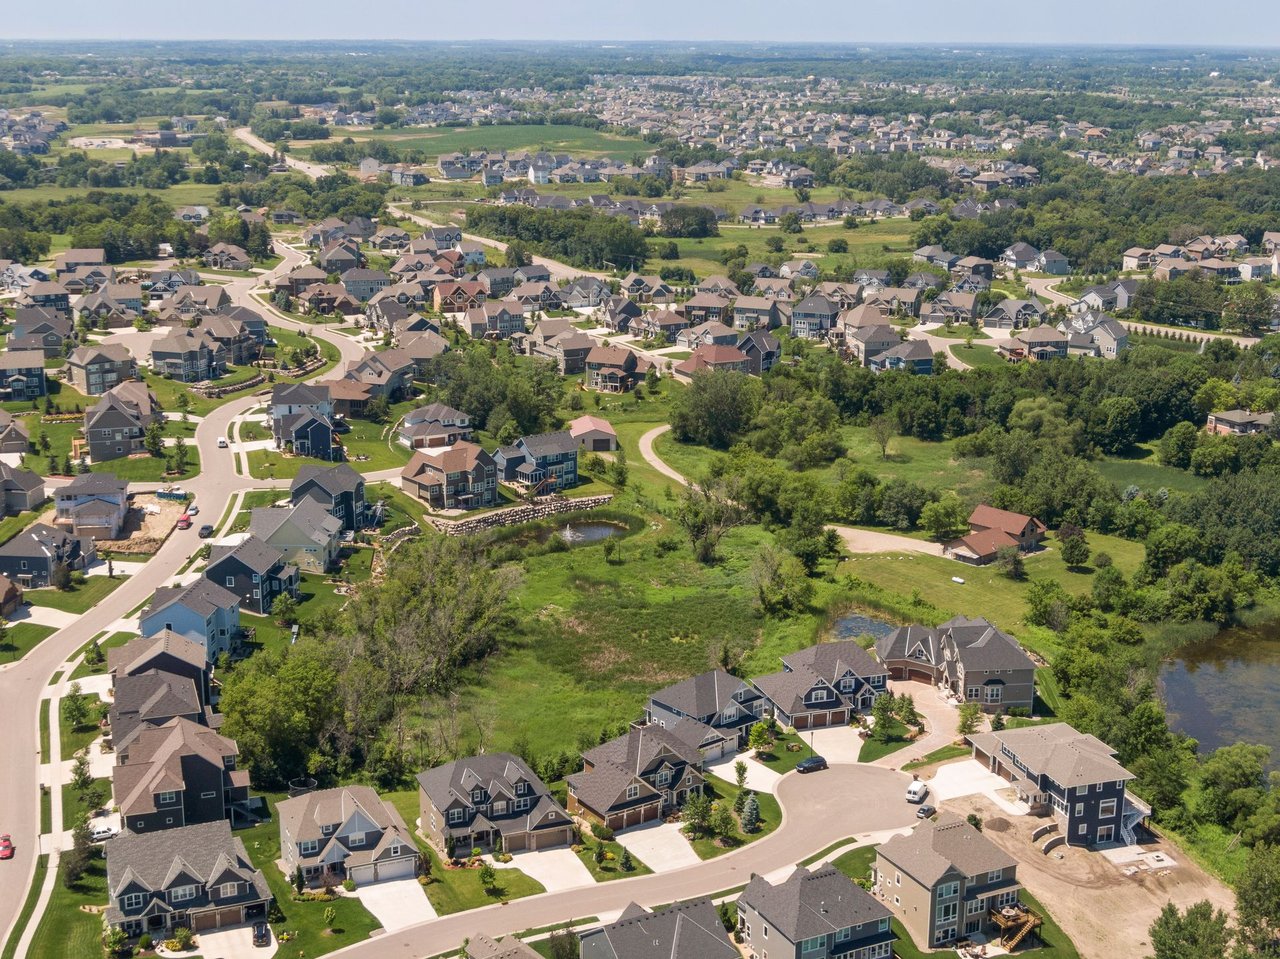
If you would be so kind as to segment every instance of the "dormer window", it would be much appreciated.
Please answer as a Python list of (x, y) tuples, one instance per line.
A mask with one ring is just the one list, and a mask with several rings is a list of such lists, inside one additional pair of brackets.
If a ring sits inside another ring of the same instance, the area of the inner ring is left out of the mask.
[(477, 788), (472, 791), (471, 798), (473, 803), (481, 803), (484, 798), (484, 793), (482, 789)]
[(626, 792), (626, 796), (627, 800), (633, 800), (638, 798), (640, 793), (640, 789), (639, 785), (633, 784), (627, 787)]

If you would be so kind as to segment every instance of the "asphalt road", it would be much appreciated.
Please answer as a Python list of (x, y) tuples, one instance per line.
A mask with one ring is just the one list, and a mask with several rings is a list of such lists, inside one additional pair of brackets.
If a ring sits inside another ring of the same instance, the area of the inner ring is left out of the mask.
[(915, 808), (904, 801), (904, 792), (910, 776), (887, 769), (863, 765), (832, 765), (829, 770), (805, 776), (792, 772), (779, 781), (776, 794), (783, 809), (783, 822), (774, 832), (734, 852), (673, 871), (529, 897), (434, 919), (344, 948), (329, 955), (367, 959), (417, 959), (455, 951), (465, 939), (481, 933), (498, 936), (576, 919), (618, 912), (632, 902), (650, 906), (707, 895), (746, 884), (754, 874), (767, 874), (798, 862), (842, 840), (909, 826), (916, 821)]
[[(303, 160), (285, 153), (282, 154), (285, 163), (289, 168), (300, 172), (313, 179), (332, 174), (332, 169), (327, 166)], [(261, 153), (271, 156), (275, 154), (275, 149), (270, 145), (252, 133), (248, 127), (240, 127), (233, 131), (234, 136), (253, 149)]]
[[(0, 665), (0, 723), (5, 731), (0, 744), (0, 833), (11, 833), (15, 846), (15, 858), (1, 864), (0, 927), (7, 939), (25, 897), (19, 893), (29, 885), (34, 872), (40, 829), (39, 806), (39, 711), (42, 697), (54, 672), (95, 635), (145, 601), (157, 587), (165, 584), (200, 545), (195, 526), (185, 531), (176, 530), (143, 569), (71, 625), (46, 638), (18, 662)], [(197, 427), (195, 439), (202, 465), (201, 474), (181, 485), (195, 496), (204, 516), (216, 523), (234, 492), (256, 486), (253, 478), (235, 474), (231, 451), (217, 448), (217, 438), (225, 436), (231, 421), (262, 400), (250, 395), (226, 403), (213, 410)], [(305, 327), (248, 296), (254, 287), (292, 269), (305, 259), (302, 253), (277, 244), (284, 259), (269, 275), (234, 279), (225, 286), (234, 302), (270, 315), (270, 324), (297, 330)], [(360, 357), (365, 351), (349, 337), (325, 330), (322, 326), (305, 326), (309, 334), (336, 344), (344, 361)]]

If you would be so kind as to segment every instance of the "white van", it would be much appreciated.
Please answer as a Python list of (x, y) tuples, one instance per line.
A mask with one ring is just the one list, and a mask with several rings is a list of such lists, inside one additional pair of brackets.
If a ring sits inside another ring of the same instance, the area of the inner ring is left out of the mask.
[(918, 780), (914, 780), (909, 786), (906, 792), (906, 799), (908, 803), (918, 804), (922, 803), (929, 795), (929, 789), (926, 782)]

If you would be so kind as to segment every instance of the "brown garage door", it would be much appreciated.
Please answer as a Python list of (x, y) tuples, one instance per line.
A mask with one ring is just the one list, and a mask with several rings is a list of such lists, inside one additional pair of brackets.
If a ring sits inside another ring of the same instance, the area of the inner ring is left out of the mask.
[(794, 719), (794, 728), (798, 730), (809, 728), (809, 715), (797, 715)]
[(191, 916), (191, 929), (196, 932), (217, 928), (217, 914), (213, 911), (208, 911)]
[(907, 675), (907, 679), (911, 681), (915, 681), (933, 684), (933, 676), (931, 672), (918, 669), (909, 669)]
[(216, 926), (220, 928), (224, 926), (230, 926), (238, 924), (243, 921), (243, 916), (242, 907), (230, 907), (218, 910), (216, 914), (217, 918)]

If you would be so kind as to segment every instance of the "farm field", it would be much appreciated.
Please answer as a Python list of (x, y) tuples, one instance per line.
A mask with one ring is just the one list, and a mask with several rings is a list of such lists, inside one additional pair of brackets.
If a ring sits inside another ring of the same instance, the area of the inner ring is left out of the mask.
[[(426, 128), (396, 127), (381, 129), (351, 129), (342, 132), (357, 142), (379, 139), (402, 149), (416, 149), (433, 158), (445, 153), (488, 150), (565, 152), (583, 156), (605, 156), (625, 160), (652, 152), (652, 146), (641, 139), (569, 125), (517, 124), (450, 128), (446, 127)], [(326, 141), (296, 141), (290, 151), (300, 157), (310, 156), (312, 146)]]

